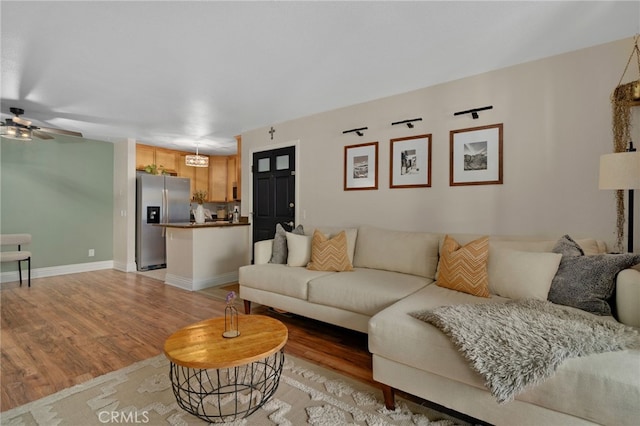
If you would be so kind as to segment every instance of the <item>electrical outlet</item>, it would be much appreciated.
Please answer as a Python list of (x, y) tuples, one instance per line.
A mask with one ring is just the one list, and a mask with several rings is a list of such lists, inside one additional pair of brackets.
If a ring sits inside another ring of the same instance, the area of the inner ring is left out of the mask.
[(89, 249), (88, 252), (88, 257), (94, 257), (95, 255), (95, 250), (93, 249)]

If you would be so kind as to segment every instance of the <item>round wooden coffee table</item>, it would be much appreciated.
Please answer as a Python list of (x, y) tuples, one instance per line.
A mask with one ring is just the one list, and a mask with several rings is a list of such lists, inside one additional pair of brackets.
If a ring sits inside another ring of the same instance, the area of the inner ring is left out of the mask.
[(170, 377), (174, 394), (179, 405), (188, 412), (208, 422), (229, 422), (249, 416), (270, 399), (277, 389), (284, 362), (283, 348), (287, 342), (288, 332), (286, 326), (276, 319), (260, 315), (239, 315), (238, 320), (240, 335), (234, 338), (226, 338), (222, 336), (224, 329), (224, 318), (210, 319), (193, 324), (176, 331), (165, 341), (164, 350), (166, 356), (170, 361)]

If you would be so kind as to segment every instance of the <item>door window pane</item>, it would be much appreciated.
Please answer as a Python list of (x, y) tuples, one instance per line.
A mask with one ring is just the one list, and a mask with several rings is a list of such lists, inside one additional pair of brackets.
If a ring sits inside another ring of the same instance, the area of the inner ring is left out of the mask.
[(280, 156), (276, 156), (276, 169), (279, 170), (284, 170), (289, 169), (289, 155), (284, 155)]
[(262, 158), (258, 160), (258, 172), (266, 172), (270, 171), (270, 159), (268, 158)]

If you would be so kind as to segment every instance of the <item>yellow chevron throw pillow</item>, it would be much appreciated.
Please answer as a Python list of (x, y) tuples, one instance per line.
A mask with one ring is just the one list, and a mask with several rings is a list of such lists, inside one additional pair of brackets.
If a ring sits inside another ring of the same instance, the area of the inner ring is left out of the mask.
[(312, 240), (311, 257), (306, 269), (324, 271), (334, 271), (338, 272), (345, 271), (354, 271), (347, 252), (347, 239), (345, 231), (342, 231), (330, 239), (321, 232), (315, 229)]
[(436, 282), (439, 286), (482, 297), (489, 297), (490, 295), (488, 288), (488, 273), (487, 269), (489, 250), (489, 240), (488, 236), (477, 239), (462, 246), (454, 239), (446, 235), (441, 251), (438, 278)]

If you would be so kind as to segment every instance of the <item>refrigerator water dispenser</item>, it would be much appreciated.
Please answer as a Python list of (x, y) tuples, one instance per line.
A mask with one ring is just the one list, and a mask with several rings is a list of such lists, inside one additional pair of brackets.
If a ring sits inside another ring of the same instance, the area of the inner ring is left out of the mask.
[(147, 223), (152, 224), (159, 224), (160, 222), (160, 207), (158, 206), (147, 206)]

